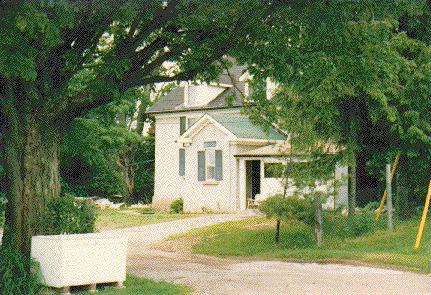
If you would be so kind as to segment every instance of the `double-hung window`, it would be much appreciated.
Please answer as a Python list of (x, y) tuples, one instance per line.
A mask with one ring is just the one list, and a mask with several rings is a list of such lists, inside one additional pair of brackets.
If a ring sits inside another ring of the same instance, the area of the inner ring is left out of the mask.
[(179, 148), (179, 175), (181, 176), (185, 176), (185, 149), (181, 148), (180, 150)]
[[(204, 150), (198, 152), (198, 181), (221, 181), (223, 178), (223, 155), (222, 150), (218, 150), (212, 147), (208, 147)], [(209, 142), (211, 146), (213, 142)]]
[(213, 149), (208, 149), (205, 151), (206, 161), (206, 179), (209, 180), (215, 180), (215, 150)]

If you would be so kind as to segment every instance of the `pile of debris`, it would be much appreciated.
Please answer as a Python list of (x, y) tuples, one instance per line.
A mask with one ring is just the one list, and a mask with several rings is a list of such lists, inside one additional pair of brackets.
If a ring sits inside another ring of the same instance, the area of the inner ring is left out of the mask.
[(98, 208), (105, 209), (105, 208), (114, 209), (118, 209), (122, 206), (126, 204), (124, 203), (114, 203), (108, 199), (104, 198), (102, 198), (94, 201), (95, 206)]
[(96, 208), (105, 209), (119, 209), (123, 207), (126, 207), (130, 209), (146, 209), (151, 208), (151, 204), (145, 204), (139, 203), (128, 206), (123, 202), (117, 203), (110, 200), (106, 198), (100, 198), (96, 196), (92, 196), (94, 197), (75, 197), (76, 200), (80, 202), (89, 202), (93, 203), (96, 207)]

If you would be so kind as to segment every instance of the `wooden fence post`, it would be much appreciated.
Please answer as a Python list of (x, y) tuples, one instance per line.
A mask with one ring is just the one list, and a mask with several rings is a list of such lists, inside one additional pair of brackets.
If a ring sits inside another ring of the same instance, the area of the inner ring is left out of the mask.
[(386, 182), (387, 202), (387, 206), (388, 226), (388, 230), (393, 231), (393, 218), (392, 193), (392, 180), (391, 169), (391, 165), (389, 162), (386, 166)]

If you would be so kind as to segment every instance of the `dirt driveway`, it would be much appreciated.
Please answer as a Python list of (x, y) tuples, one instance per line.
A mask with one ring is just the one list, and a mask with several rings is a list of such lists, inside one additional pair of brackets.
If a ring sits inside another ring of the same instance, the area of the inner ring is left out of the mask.
[(137, 275), (157, 280), (162, 280), (192, 286), (197, 294), (431, 294), (431, 276), (399, 271), (366, 267), (333, 264), (295, 263), (279, 261), (267, 261), (236, 259), (225, 259), (193, 254), (173, 244), (164, 242), (160, 243), (169, 236), (196, 228), (221, 222), (246, 218), (244, 215), (214, 215), (187, 219), (113, 231), (129, 236), (128, 272)]

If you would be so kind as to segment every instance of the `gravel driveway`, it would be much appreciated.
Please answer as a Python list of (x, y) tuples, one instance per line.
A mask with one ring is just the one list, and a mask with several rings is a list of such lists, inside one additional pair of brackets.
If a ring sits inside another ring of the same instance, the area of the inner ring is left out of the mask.
[(295, 263), (279, 261), (266, 261), (239, 259), (225, 259), (192, 254), (186, 251), (160, 249), (156, 245), (171, 235), (185, 232), (191, 229), (205, 226), (221, 222), (241, 219), (248, 217), (244, 215), (225, 214), (221, 215), (205, 216), (112, 231), (129, 237), (128, 262), (128, 272), (137, 275), (157, 280), (162, 280), (192, 286), (197, 294), (431, 294), (431, 276), (393, 270), (356, 266), (352, 266), (333, 264)]

